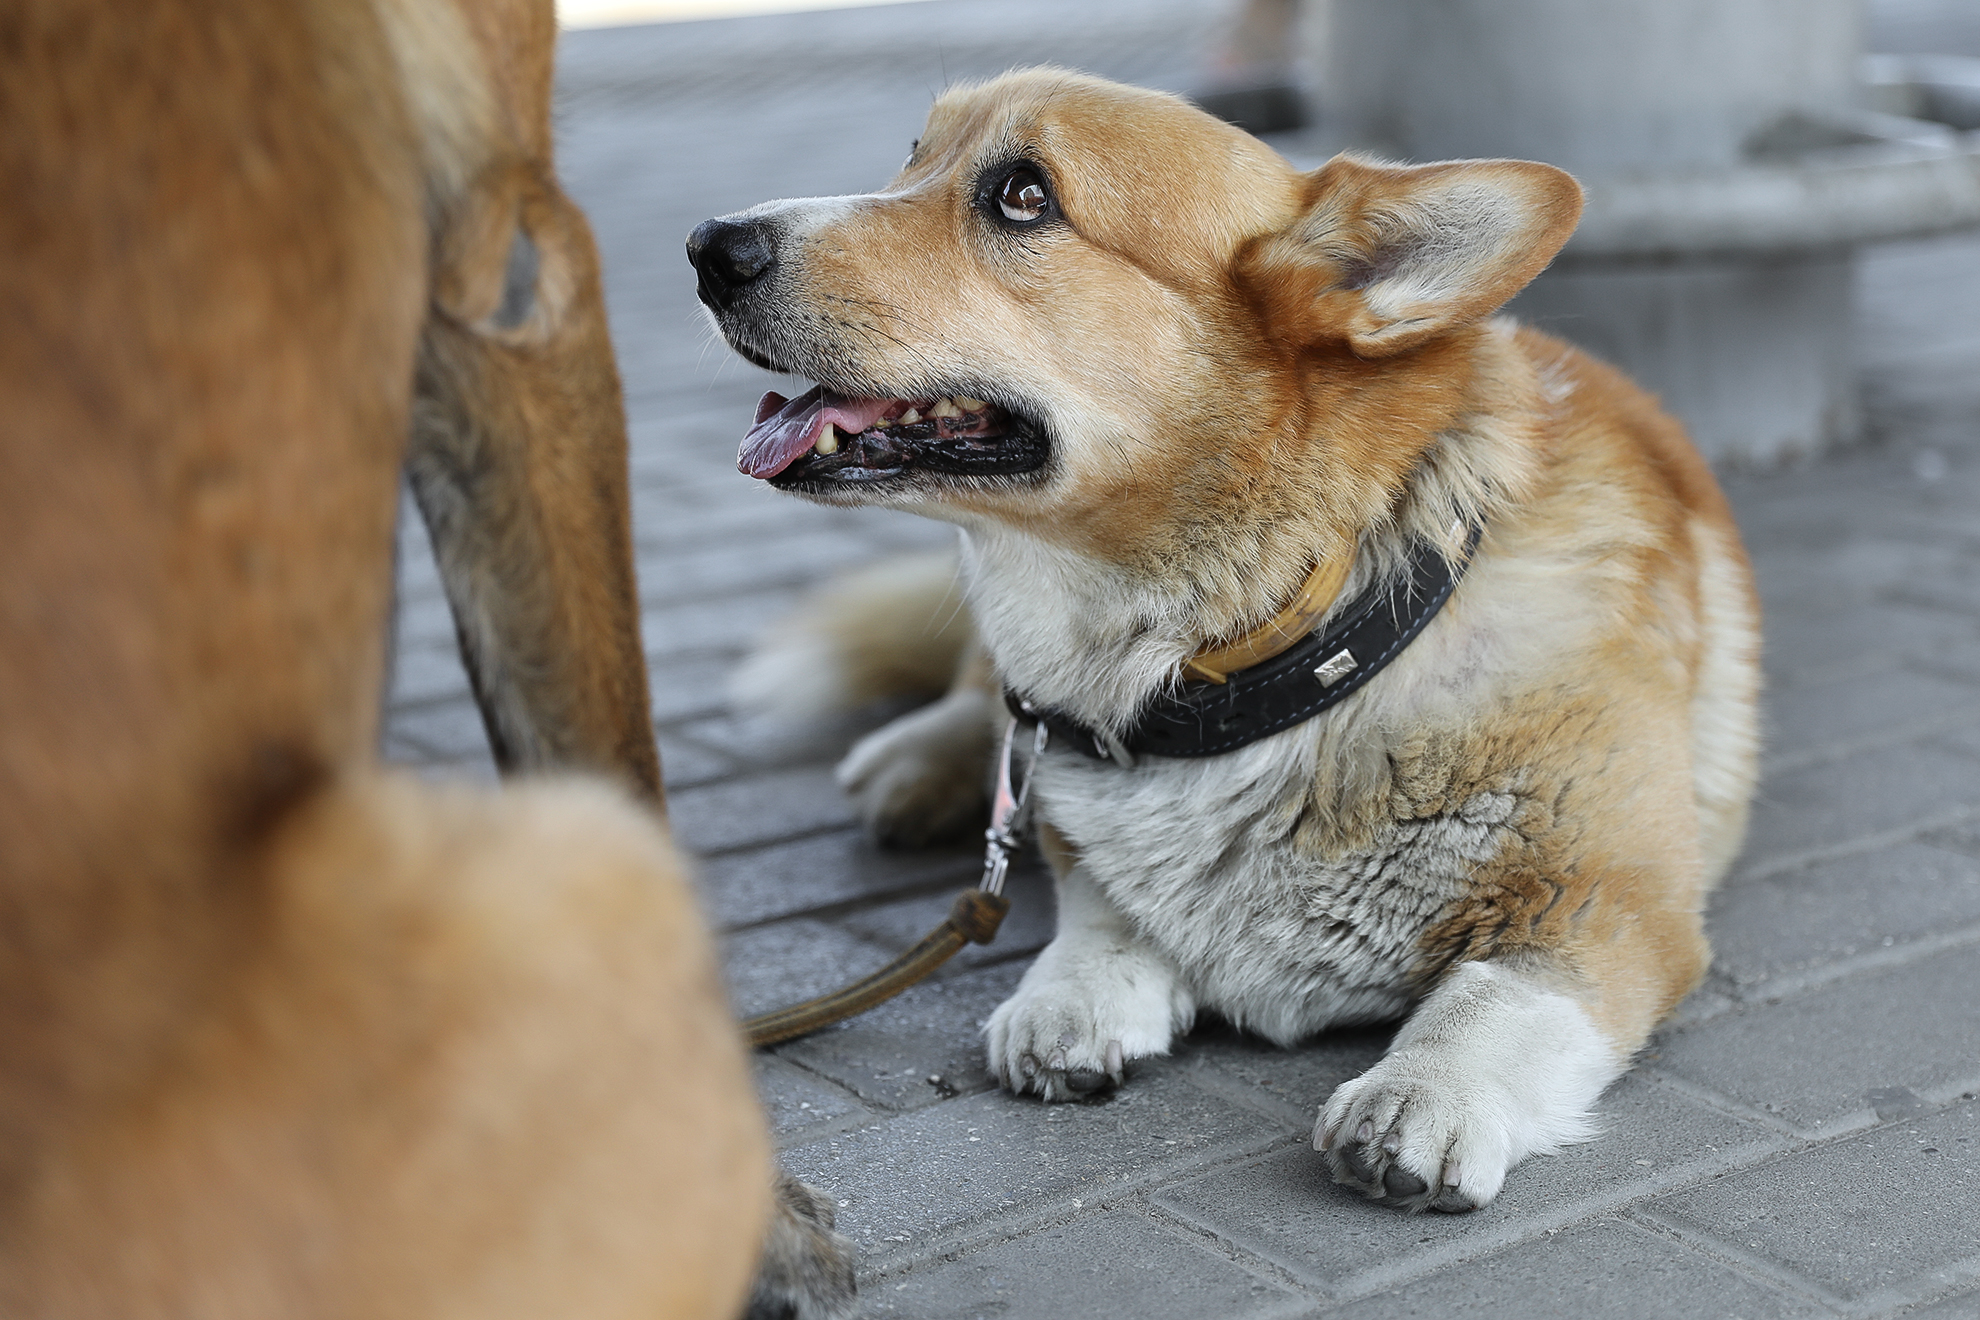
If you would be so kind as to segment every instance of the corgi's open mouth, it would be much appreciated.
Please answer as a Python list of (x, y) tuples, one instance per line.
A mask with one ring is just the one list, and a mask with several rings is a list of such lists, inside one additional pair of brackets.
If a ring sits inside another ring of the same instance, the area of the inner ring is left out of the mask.
[(818, 386), (792, 400), (770, 391), (759, 403), (754, 424), (742, 443), (737, 466), (746, 474), (785, 488), (813, 484), (824, 486), (884, 481), (922, 472), (967, 476), (998, 476), (1030, 472), (1044, 467), (1049, 448), (1038, 425), (991, 402), (959, 394), (927, 399), (845, 397)]

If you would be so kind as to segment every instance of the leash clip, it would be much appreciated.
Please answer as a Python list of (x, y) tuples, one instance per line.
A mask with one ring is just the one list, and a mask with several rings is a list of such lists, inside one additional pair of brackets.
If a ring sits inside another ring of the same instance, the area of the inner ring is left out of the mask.
[(1049, 732), (1042, 720), (1035, 725), (1031, 760), (1019, 782), (1013, 787), (1014, 750), (1018, 719), (1014, 716), (1009, 719), (1003, 736), (990, 824), (985, 832), (986, 844), (983, 875), (978, 888), (986, 894), (1001, 894), (1012, 856), (1021, 845), (1029, 813), (1029, 795), (1038, 759), (1047, 745)]

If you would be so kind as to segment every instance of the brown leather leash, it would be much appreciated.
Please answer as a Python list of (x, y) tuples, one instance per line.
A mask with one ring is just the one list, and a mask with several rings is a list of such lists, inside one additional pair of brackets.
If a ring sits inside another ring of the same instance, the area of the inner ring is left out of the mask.
[(1014, 791), (1012, 770), (1018, 722), (1014, 716), (1005, 728), (986, 847), (983, 874), (977, 886), (958, 893), (945, 920), (909, 950), (874, 973), (827, 995), (748, 1018), (742, 1025), (753, 1049), (798, 1038), (873, 1008), (926, 978), (968, 943), (991, 944), (1010, 905), (1002, 893), (1012, 855), (1020, 848), (1028, 813), (1032, 777), (1050, 734), (1042, 722), (1035, 726), (1031, 761)]

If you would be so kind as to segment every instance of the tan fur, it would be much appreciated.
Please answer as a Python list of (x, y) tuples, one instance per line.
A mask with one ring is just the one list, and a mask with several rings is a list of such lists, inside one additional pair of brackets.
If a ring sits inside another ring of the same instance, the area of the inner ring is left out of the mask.
[[(549, 5), (342, 2), (103, 5), (27, 0), (0, 15), (0, 247), (0, 515), (12, 550), (0, 586), (0, 928), (0, 1310), (13, 1317), (724, 1316), (741, 1303), (771, 1192), (766, 1142), (707, 944), (663, 829), (631, 587), (621, 414), (589, 235), (551, 175), (547, 115), (553, 19)], [(503, 762), (606, 769), (646, 804), (602, 784), (544, 783), (495, 792), (427, 787), (376, 766), (397, 486), (410, 432), (415, 473)], [(540, 275), (506, 316), (505, 276), (520, 225), (539, 251)]]
[[(1003, 683), (1100, 730), (1123, 729), (1198, 647), (1268, 619), (1320, 558), (1354, 557), (1344, 598), (1399, 573), (1413, 542), (1457, 552), (1466, 523), (1485, 529), (1473, 563), (1450, 603), (1398, 660), (1334, 712), (1226, 757), (1112, 770), (1062, 750), (1040, 764), (1036, 787), (1061, 885), (1061, 934), (991, 1023), (992, 1063), (1009, 1085), (1061, 1099), (1125, 1055), (1165, 1050), (1169, 1026), (1204, 1004), (1280, 1039), (1419, 1005), (1388, 1060), (1336, 1094), (1317, 1133), (1338, 1178), (1413, 1208), (1480, 1205), (1520, 1155), (1586, 1134), (1585, 1107), (1705, 971), (1704, 897), (1736, 853), (1754, 780), (1758, 602), (1726, 503), (1679, 427), (1619, 373), (1546, 336), (1486, 318), (1551, 260), (1579, 216), (1579, 187), (1546, 165), (1498, 161), (1399, 167), (1343, 157), (1310, 174), (1169, 97), (1040, 69), (945, 94), (903, 172), (877, 195), (763, 206), (733, 219), (769, 226), (779, 264), (717, 321), (742, 350), (850, 393), (909, 399), (955, 389), (1027, 413), (1051, 435), (1051, 466), (1026, 480), (906, 478), (817, 489), (816, 498), (906, 507), (962, 526), (973, 616)], [(1057, 209), (1034, 229), (1000, 226), (983, 190), (1016, 160), (1046, 176)], [(910, 727), (911, 716), (849, 757), (875, 783), (898, 765), (939, 762), (944, 726)], [(883, 835), (911, 795), (862, 803)], [(870, 640), (837, 622), (831, 651), (862, 653)], [(1530, 1083), (1544, 1116), (1517, 1122)], [(1530, 1045), (1533, 1080), (1505, 1072)]]

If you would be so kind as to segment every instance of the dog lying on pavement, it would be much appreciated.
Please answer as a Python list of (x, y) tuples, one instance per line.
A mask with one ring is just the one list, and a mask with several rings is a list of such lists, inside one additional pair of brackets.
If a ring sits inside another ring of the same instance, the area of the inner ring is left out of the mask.
[[(623, 416), (589, 230), (551, 172), (548, 108), (555, 20), (549, 3), (334, 0), (103, 5), (27, 0), (0, 17), (0, 241), (0, 509), (13, 551), (0, 593), (0, 896), (9, 949), (0, 962), (0, 1309), (10, 1316), (729, 1316), (743, 1304), (773, 1199), (766, 1141), (705, 934), (664, 831), (632, 582)], [(401, 466), (426, 513), (496, 755), (506, 768), (587, 768), (619, 780), (549, 779), (496, 792), (426, 785), (375, 764)], [(756, 1302), (762, 1314), (839, 1315), (851, 1302), (850, 1260), (821, 1197), (785, 1179)]]
[[(1336, 1180), (1402, 1208), (1464, 1210), (1490, 1202), (1517, 1160), (1587, 1135), (1590, 1106), (1707, 967), (1703, 899), (1739, 849), (1756, 768), (1757, 600), (1727, 504), (1679, 426), (1620, 374), (1556, 341), (1491, 316), (1557, 253), (1579, 217), (1579, 186), (1548, 166), (1499, 160), (1399, 167), (1344, 156), (1309, 174), (1177, 99), (1037, 69), (943, 95), (899, 176), (877, 194), (768, 203), (700, 226), (689, 243), (704, 300), (729, 343), (753, 363), (820, 382), (797, 400), (767, 395), (740, 453), (743, 471), (813, 501), (907, 509), (959, 525), (965, 593), (983, 658), (951, 645), (959, 676), (948, 697), (870, 736), (841, 769), (880, 834), (978, 800), (989, 736), (1006, 712), (1049, 733), (1033, 782), (1042, 847), (1058, 878), (1059, 931), (988, 1025), (990, 1065), (1008, 1088), (1062, 1101), (1119, 1082), (1132, 1059), (1163, 1053), (1202, 1009), (1286, 1045), (1331, 1027), (1404, 1018), (1386, 1058), (1324, 1100), (1313, 1136)], [(875, 673), (928, 668), (893, 651), (939, 608), (948, 570), (937, 564), (915, 581), (843, 588), (749, 666), (756, 693), (871, 691)]]

